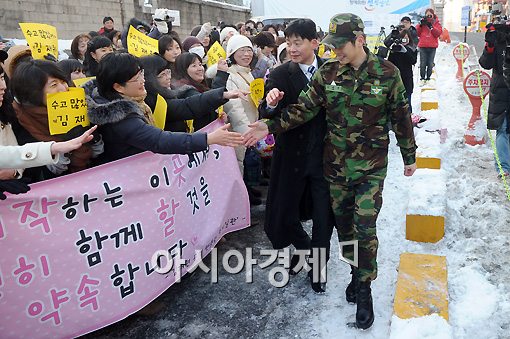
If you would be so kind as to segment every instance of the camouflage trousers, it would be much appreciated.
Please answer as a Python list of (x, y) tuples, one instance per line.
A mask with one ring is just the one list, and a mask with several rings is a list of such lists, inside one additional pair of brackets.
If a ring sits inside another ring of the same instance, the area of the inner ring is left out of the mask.
[[(384, 181), (381, 177), (369, 177), (364, 180), (354, 184), (330, 182), (330, 192), (333, 210), (335, 217), (339, 240), (341, 242), (357, 240), (358, 254), (358, 269), (353, 271), (355, 271), (360, 281), (371, 281), (376, 279), (377, 275), (377, 257), (378, 241), (376, 233), (376, 223), (378, 215), (382, 206), (382, 193)], [(348, 245), (343, 247), (342, 255), (347, 259), (354, 261), (354, 245)]]

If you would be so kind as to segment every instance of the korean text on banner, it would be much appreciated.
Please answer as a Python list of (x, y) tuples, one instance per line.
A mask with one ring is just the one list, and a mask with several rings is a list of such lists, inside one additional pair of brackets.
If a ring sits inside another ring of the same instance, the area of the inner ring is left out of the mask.
[(250, 83), (250, 96), (254, 103), (256, 107), (258, 107), (260, 103), (260, 102), (264, 97), (264, 83), (263, 79), (257, 78)]
[(167, 107), (167, 103), (165, 99), (159, 94), (158, 93), (157, 98), (156, 105), (154, 110), (153, 115), (156, 127), (157, 127), (163, 130), (165, 126), (166, 121)]
[(152, 38), (140, 32), (131, 25), (129, 28), (127, 40), (128, 50), (129, 53), (135, 56), (140, 57), (153, 54), (158, 52), (158, 40)]
[[(0, 316), (0, 331), (2, 338), (65, 338), (76, 337), (114, 323), (138, 311), (175, 283), (180, 271), (182, 276), (208, 254), (225, 234), (247, 227), (250, 222), (250, 209), (247, 192), (238, 167), (234, 149), (220, 146), (211, 146), (208, 150), (190, 155), (161, 155), (147, 152), (80, 172), (35, 184), (27, 194), (11, 195), (0, 203)], [(154, 254), (160, 251), (174, 259), (174, 266), (165, 274), (157, 273)], [(205, 128), (210, 132), (222, 125), (217, 120)]]
[(210, 66), (217, 63), (221, 58), (225, 59), (226, 57), (226, 53), (222, 46), (216, 41), (211, 47), (207, 53), (208, 59), (207, 63), (209, 67)]
[(85, 97), (85, 93), (83, 88), (74, 88), (70, 87), (67, 92), (62, 92), (50, 94), (47, 95), (47, 105), (49, 129), (51, 135), (66, 133), (74, 127), (81, 125), (85, 127), (90, 125), (87, 112), (87, 103)]
[(45, 56), (49, 54), (58, 59), (58, 42), (57, 31), (55, 27), (50, 25), (37, 23), (19, 23), (19, 25), (31, 50), (33, 59), (44, 59)]

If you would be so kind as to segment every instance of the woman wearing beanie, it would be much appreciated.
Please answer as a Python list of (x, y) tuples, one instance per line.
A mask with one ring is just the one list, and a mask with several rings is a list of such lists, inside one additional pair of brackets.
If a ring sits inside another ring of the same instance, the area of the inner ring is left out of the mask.
[[(227, 81), (227, 90), (236, 90), (250, 91), (250, 84), (254, 79), (251, 73), (250, 65), (254, 56), (252, 43), (246, 36), (240, 35), (234, 35), (228, 41), (226, 53), (231, 65), (228, 69), (229, 77)], [(236, 99), (230, 101), (224, 105), (224, 109), (229, 118), (234, 131), (243, 134), (249, 129), (248, 125), (254, 122), (258, 119), (258, 113), (257, 108), (252, 100), (246, 100)], [(256, 183), (257, 179), (248, 178), (244, 175), (245, 181), (247, 186), (251, 205), (260, 205), (261, 201), (256, 191), (252, 188)], [(249, 174), (244, 172), (244, 162), (247, 151), (246, 147), (239, 146), (235, 148), (240, 170), (242, 174)], [(253, 150), (248, 150), (249, 160), (254, 158)], [(256, 173), (253, 177), (257, 177)], [(260, 166), (258, 172), (260, 173)]]
[(194, 53), (198, 55), (201, 59), (204, 59), (205, 55), (205, 51), (204, 47), (198, 38), (193, 36), (189, 36), (183, 40), (182, 45), (184, 52)]
[(226, 26), (228, 27), (223, 28), (220, 33), (220, 43), (225, 50), (227, 49), (227, 45), (229, 40), (232, 36), (237, 35), (239, 34), (235, 27)]

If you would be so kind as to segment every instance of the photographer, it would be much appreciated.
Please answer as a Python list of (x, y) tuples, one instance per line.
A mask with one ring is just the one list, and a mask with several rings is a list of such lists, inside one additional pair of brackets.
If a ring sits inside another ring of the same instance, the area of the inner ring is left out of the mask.
[[(496, 130), (496, 150), (499, 156), (505, 177), (510, 173), (510, 151), (508, 127), (509, 122), (510, 92), (509, 88), (505, 81), (510, 79), (504, 77), (504, 73), (503, 64), (510, 65), (510, 60), (505, 60), (504, 54), (506, 46), (506, 32), (499, 31), (493, 24), (488, 24), (485, 36), (485, 47), (481, 56), (479, 59), (479, 63), (484, 69), (493, 70), (490, 88), (487, 128), (491, 130)], [(496, 170), (499, 170), (496, 163)], [(505, 68), (506, 73), (507, 67)]]
[(400, 20), (400, 25), (403, 29), (408, 31), (408, 34), (412, 42), (415, 47), (417, 46), (419, 41), (418, 34), (416, 29), (412, 24), (411, 18), (409, 16), (405, 16)]
[(426, 82), (430, 80), (434, 63), (434, 59), (437, 47), (438, 47), (438, 39), (442, 32), (442, 27), (433, 9), (430, 8), (425, 11), (425, 16), (416, 27), (419, 39), (418, 45), (420, 53), (420, 86), (424, 86)]
[(412, 111), (411, 98), (414, 86), (413, 79), (413, 65), (415, 65), (417, 61), (417, 53), (416, 46), (412, 40), (410, 31), (403, 29), (394, 28), (391, 34), (385, 39), (384, 44), (389, 50), (389, 54), (388, 61), (392, 62), (399, 70), (406, 91), (406, 95), (409, 102), (410, 111), (411, 109)]

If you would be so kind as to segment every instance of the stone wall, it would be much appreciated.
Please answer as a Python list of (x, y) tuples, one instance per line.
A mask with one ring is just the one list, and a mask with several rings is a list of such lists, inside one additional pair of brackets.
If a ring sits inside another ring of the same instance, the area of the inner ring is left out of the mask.
[(190, 0), (151, 0), (152, 8), (143, 6), (145, 0), (20, 0), (16, 1), (8, 0), (0, 0), (0, 35), (7, 38), (24, 38), (18, 26), (18, 22), (30, 22), (47, 23), (56, 27), (60, 39), (71, 39), (78, 34), (93, 30), (97, 31), (102, 25), (103, 16), (111, 16), (114, 20), (116, 29), (121, 30), (126, 22), (131, 18), (136, 16), (150, 24), (151, 20), (151, 14), (156, 8), (161, 7), (180, 11), (181, 21), (181, 26), (174, 29), (183, 37), (187, 36), (193, 27), (198, 24), (209, 21), (213, 24), (220, 20), (232, 23), (245, 20), (250, 17), (250, 10), (243, 7), (221, 3), (214, 1)]

